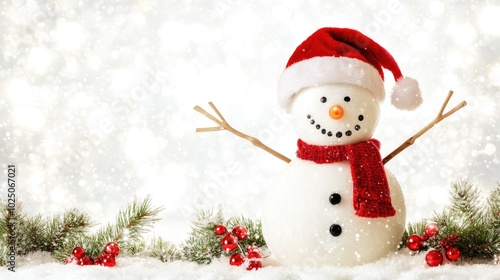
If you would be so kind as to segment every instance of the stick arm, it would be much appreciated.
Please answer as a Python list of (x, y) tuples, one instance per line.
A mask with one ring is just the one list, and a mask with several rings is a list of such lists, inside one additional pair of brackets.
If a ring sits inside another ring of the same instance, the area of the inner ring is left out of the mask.
[(397, 148), (388, 155), (383, 159), (383, 164), (386, 164), (388, 162), (402, 151), (412, 145), (415, 141), (417, 139), (437, 124), (457, 111), (467, 105), (466, 101), (463, 101), (447, 112), (443, 114), (446, 107), (453, 94), (453, 90), (450, 90), (436, 118), (419, 131), (404, 142)]
[(222, 115), (212, 102), (209, 102), (209, 105), (219, 118), (219, 119), (204, 110), (200, 107), (196, 105), (193, 109), (203, 115), (217, 124), (219, 125), (215, 127), (196, 128), (196, 132), (210, 132), (217, 131), (226, 130), (250, 142), (255, 146), (262, 149), (267, 152), (280, 159), (288, 163), (291, 161), (290, 159), (276, 151), (264, 144), (258, 139), (249, 135), (243, 133), (235, 129), (231, 126), (229, 124)]

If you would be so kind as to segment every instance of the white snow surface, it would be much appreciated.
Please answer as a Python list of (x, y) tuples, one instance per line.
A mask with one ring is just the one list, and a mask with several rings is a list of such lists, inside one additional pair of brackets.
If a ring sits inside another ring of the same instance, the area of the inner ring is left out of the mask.
[[(435, 127), (386, 165), (399, 180), (406, 198), (408, 223), (429, 217), (448, 203), (449, 184), (459, 177), (468, 178), (486, 195), (500, 180), (500, 142), (498, 105), (500, 100), (500, 4), (495, 1), (371, 1), (243, 0), (187, 1), (167, 0), (67, 1), (18, 0), (0, 2), (0, 200), (7, 201), (7, 164), (16, 164), (16, 196), (27, 214), (58, 214), (75, 206), (102, 224), (113, 222), (119, 208), (138, 197), (153, 196), (153, 204), (165, 208), (151, 234), (177, 243), (185, 239), (196, 211), (222, 205), (226, 216), (262, 217), (262, 200), (284, 163), (227, 132), (195, 133), (195, 128), (213, 126), (210, 121), (191, 109), (197, 104), (210, 111), (207, 102), (212, 100), (232, 126), (259, 139), (290, 158), (295, 153), (297, 137), (287, 115), (278, 107), (276, 93), (278, 79), (294, 49), (310, 34), (324, 26), (349, 27), (363, 32), (389, 50), (401, 67), (403, 74), (419, 80), (424, 104), (412, 112), (400, 111), (391, 106), (388, 98), (381, 106), (381, 118), (374, 136), (382, 142), (382, 154), (386, 155), (434, 118), (450, 89), (456, 91), (447, 109), (466, 99), (468, 105)], [(382, 278), (428, 279), (493, 277), (499, 266), (461, 264), (429, 269), (422, 262), (422, 258), (401, 256), (351, 269), (268, 268), (249, 273), (217, 263), (206, 267), (183, 263), (161, 264), (154, 260), (120, 258), (117, 268), (63, 266), (36, 255), (31, 261), (19, 260), (18, 272), (8, 275), (17, 279), (90, 278), (150, 279), (181, 276), (199, 279), (266, 278), (299, 279), (308, 277), (325, 278), (371, 278), (380, 274)], [(388, 93), (395, 82), (387, 71), (385, 87)]]
[(216, 259), (211, 265), (199, 265), (194, 263), (182, 262), (163, 263), (157, 259), (136, 257), (118, 257), (116, 266), (111, 268), (99, 266), (79, 266), (75, 264), (65, 265), (53, 261), (50, 256), (44, 253), (31, 254), (17, 269), (15, 273), (2, 269), (0, 273), (1, 279), (20, 279), (24, 280), (35, 279), (104, 279), (108, 280), (117, 279), (123, 280), (132, 279), (194, 279), (198, 280), (225, 279), (309, 279), (313, 280), (328, 279), (420, 279), (424, 280), (433, 279), (499, 279), (500, 269), (498, 265), (461, 262), (434, 267), (428, 267), (425, 263), (423, 254), (416, 256), (410, 256), (405, 250), (398, 255), (394, 255), (369, 264), (348, 268), (324, 267), (317, 268), (305, 267), (279, 267), (263, 264), (266, 266), (258, 270), (247, 271), (244, 263), (241, 267), (229, 266), (227, 258)]

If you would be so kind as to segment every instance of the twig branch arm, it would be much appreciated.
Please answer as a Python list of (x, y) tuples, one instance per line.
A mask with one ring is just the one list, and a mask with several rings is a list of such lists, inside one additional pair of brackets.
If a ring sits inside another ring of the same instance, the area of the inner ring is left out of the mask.
[(215, 127), (197, 128), (195, 132), (211, 132), (215, 131), (226, 130), (236, 135), (237, 136), (247, 140), (257, 147), (262, 149), (280, 159), (288, 163), (292, 160), (263, 144), (260, 140), (256, 138), (243, 133), (237, 130), (230, 126), (219, 111), (212, 102), (209, 102), (209, 105), (219, 118), (219, 119), (210, 114), (200, 107), (196, 105), (193, 109), (202, 114), (209, 119), (218, 124), (219, 125)]
[(417, 139), (437, 124), (460, 109), (468, 104), (464, 101), (463, 101), (447, 112), (443, 114), (444, 111), (454, 91), (450, 90), (436, 118), (423, 128), (407, 140), (392, 152), (383, 159), (383, 164), (385, 164), (393, 158), (402, 151), (412, 145), (415, 141)]

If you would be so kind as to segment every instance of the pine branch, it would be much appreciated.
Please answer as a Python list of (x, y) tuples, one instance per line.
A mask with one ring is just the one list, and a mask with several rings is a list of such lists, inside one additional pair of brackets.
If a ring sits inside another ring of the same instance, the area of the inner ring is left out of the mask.
[(219, 258), (222, 254), (220, 247), (220, 240), (214, 233), (213, 228), (218, 224), (224, 224), (224, 219), (222, 215), (222, 210), (219, 208), (216, 214), (211, 210), (200, 211), (196, 214), (196, 218), (193, 222), (192, 231), (186, 241), (181, 246), (182, 259), (198, 263), (199, 264), (209, 264), (215, 258)]
[(80, 213), (78, 209), (73, 209), (64, 213), (62, 218), (56, 216), (48, 221), (49, 229), (48, 234), (43, 238), (48, 241), (45, 245), (45, 251), (50, 252), (54, 252), (58, 248), (62, 246), (63, 244), (76, 236), (84, 235), (88, 228), (92, 226), (90, 219), (86, 214)]
[(210, 264), (213, 259), (221, 257), (222, 251), (220, 248), (220, 240), (214, 236), (204, 235), (197, 236), (190, 236), (181, 248), (182, 260), (193, 262), (200, 264)]
[(41, 215), (37, 215), (33, 217), (28, 217), (18, 222), (19, 227), (18, 228), (16, 244), (17, 254), (24, 255), (38, 250), (43, 251), (41, 244), (43, 243), (42, 237), (40, 235), (44, 228)]
[(145, 251), (147, 247), (146, 241), (143, 239), (134, 243), (130, 243), (128, 244), (129, 246), (125, 248), (127, 254), (132, 255), (139, 255)]
[(0, 250), (5, 250), (9, 248), (10, 241), (7, 237), (11, 234), (8, 224), (10, 219), (14, 219), (16, 224), (15, 241), (16, 255), (23, 255), (38, 251), (42, 251), (49, 252), (53, 254), (84, 233), (90, 225), (89, 218), (75, 209), (67, 211), (62, 215), (56, 215), (45, 218), (39, 215), (28, 217), (22, 212), (22, 204), (20, 203), (14, 213), (15, 217), (10, 217), (11, 212), (7, 211), (6, 205), (0, 204), (1, 209), (0, 224)]
[(245, 249), (250, 245), (254, 245), (260, 247), (262, 247), (266, 245), (262, 232), (262, 226), (260, 220), (254, 221), (245, 217), (241, 216), (242, 217), (237, 217), (231, 218), (227, 221), (227, 225), (229, 228), (233, 228), (238, 225), (245, 226), (250, 234), (248, 236), (246, 240), (240, 241), (240, 245)]
[(413, 224), (409, 224), (404, 232), (400, 243), (398, 246), (398, 250), (402, 249), (406, 247), (406, 241), (410, 235), (417, 234), (421, 234), (425, 231), (425, 227), (427, 223), (427, 221), (423, 220), (424, 221), (417, 222)]
[(162, 207), (153, 208), (151, 204), (151, 197), (148, 196), (146, 199), (140, 202), (136, 198), (129, 207), (127, 207), (118, 213), (115, 232), (116, 234), (113, 241), (122, 243), (126, 249), (128, 243), (132, 243), (143, 240), (142, 234), (149, 231), (148, 228), (151, 228), (154, 223), (161, 219), (156, 216), (162, 211)]
[(9, 251), (8, 248), (7, 244), (0, 242), (0, 253), (2, 257), (0, 257), (0, 266), (5, 266), (7, 264), (6, 261), (6, 257)]
[(8, 224), (12, 221), (16, 223), (17, 226), (21, 221), (25, 219), (25, 215), (22, 212), (22, 204), (20, 203), (18, 204), (13, 216), (11, 211), (9, 211), (6, 204), (0, 201), (0, 244), (4, 244), (6, 247), (9, 243), (9, 237), (16, 235), (16, 233), (12, 231), (12, 227)]
[(171, 243), (167, 241), (162, 240), (161, 238), (156, 238), (158, 239), (153, 239), (149, 248), (150, 250), (149, 256), (160, 260), (163, 262), (169, 262), (179, 260), (183, 257), (182, 256), (176, 246)]
[(142, 202), (135, 198), (133, 202), (120, 210), (115, 224), (109, 224), (98, 230), (95, 234), (88, 236), (82, 234), (77, 238), (65, 243), (65, 246), (58, 249), (54, 254), (55, 258), (62, 261), (70, 255), (73, 248), (77, 246), (82, 246), (85, 250), (87, 255), (92, 256), (97, 256), (101, 254), (104, 246), (110, 241), (114, 241), (120, 244), (121, 253), (135, 254), (144, 250), (146, 246), (143, 236), (154, 223), (160, 219), (156, 217), (162, 209), (161, 207), (154, 208), (151, 204), (151, 197), (147, 196)]
[(191, 235), (204, 234), (207, 230), (212, 229), (217, 223), (222, 223), (226, 220), (223, 217), (221, 207), (220, 209), (220, 205), (215, 214), (213, 209), (207, 210), (201, 210), (196, 213), (196, 217), (192, 222), (192, 231)]
[[(0, 266), (3, 266), (7, 264), (6, 256), (10, 251), (13, 245), (17, 245), (19, 237), (19, 224), (23, 222), (26, 217), (22, 212), (23, 206), (21, 202), (18, 203), (15, 211), (10, 211), (5, 203), (0, 202), (0, 257)], [(14, 223), (15, 228), (12, 227), (13, 223)]]
[(39, 215), (21, 220), (18, 233), (17, 246), (17, 253), (21, 255), (37, 251), (43, 251), (53, 253), (55, 253), (62, 248), (65, 248), (66, 244), (75, 240), (79, 235), (83, 235), (91, 224), (89, 218), (75, 209), (68, 211), (61, 217), (59, 216), (54, 216), (50, 218), (43, 219), (41, 215)]
[(499, 230), (500, 232), (500, 184), (497, 184), (497, 186), (495, 190), (493, 190), (487, 200), (487, 204), (489, 211), (488, 219), (487, 223), (498, 232)]
[[(500, 185), (493, 191), (485, 204), (481, 200), (479, 190), (466, 180), (458, 180), (452, 184), (450, 192), (451, 202), (451, 206), (446, 208), (439, 214), (436, 213), (431, 220), (438, 224), (439, 230), (437, 237), (427, 240), (422, 250), (426, 250), (429, 248), (438, 248), (442, 239), (446, 236), (454, 235), (460, 238), (454, 245), (460, 250), (463, 259), (493, 260), (496, 255), (500, 254), (500, 231), (498, 227), (500, 203)], [(403, 247), (409, 235), (414, 234), (422, 235), (424, 233), (426, 222), (423, 221), (413, 225), (409, 224), (403, 236), (401, 249)]]
[(466, 180), (459, 179), (454, 183), (452, 185), (452, 189), (450, 193), (451, 194), (452, 202), (450, 210), (450, 214), (455, 215), (457, 218), (459, 220), (467, 226), (471, 226), (477, 223), (482, 222), (481, 219), (483, 213), (482, 209), (485, 209), (481, 204), (480, 195), (478, 190), (470, 183)]
[(485, 225), (473, 227), (468, 227), (464, 229), (459, 233), (460, 239), (456, 245), (462, 253), (462, 257), (467, 259), (494, 260), (495, 255), (500, 253), (499, 247), (500, 241), (500, 233), (496, 231), (493, 231)]
[[(223, 217), (221, 206), (216, 210), (204, 210), (197, 212), (196, 217), (192, 224), (192, 230), (187, 240), (179, 246), (175, 246), (171, 243), (163, 240), (161, 238), (153, 240), (150, 245), (146, 246), (143, 235), (150, 226), (157, 220), (156, 216), (162, 208), (152, 208), (149, 197), (140, 202), (136, 199), (130, 204), (119, 211), (115, 224), (109, 224), (99, 229), (95, 234), (86, 235), (91, 225), (88, 217), (75, 210), (68, 211), (62, 216), (54, 216), (50, 218), (45, 218), (41, 215), (22, 219), (22, 226), (19, 232), (17, 243), (19, 249), (17, 254), (25, 254), (37, 251), (49, 251), (56, 260), (65, 261), (71, 254), (72, 249), (77, 246), (83, 247), (89, 256), (98, 256), (107, 242), (114, 241), (120, 243), (121, 253), (136, 254), (145, 253), (164, 261), (184, 260), (204, 264), (210, 263), (214, 258), (220, 258), (223, 254), (220, 245), (220, 237), (214, 233), (214, 225), (225, 224), (231, 228), (237, 225), (244, 225), (251, 233), (246, 240), (240, 242), (240, 246), (245, 247), (252, 245), (263, 246), (264, 242), (261, 231), (260, 221), (255, 222), (242, 217), (234, 218), (227, 222)], [(0, 230), (5, 231), (6, 211), (3, 216), (0, 225)], [(0, 251), (7, 249), (3, 241), (0, 245)]]

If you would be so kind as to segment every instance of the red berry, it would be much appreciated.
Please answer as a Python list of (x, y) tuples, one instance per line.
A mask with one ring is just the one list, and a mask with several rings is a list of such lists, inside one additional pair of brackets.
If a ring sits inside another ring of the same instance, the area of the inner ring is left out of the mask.
[(230, 265), (237, 266), (238, 266), (242, 265), (245, 261), (244, 257), (240, 254), (238, 253), (231, 255), (229, 262), (230, 260)]
[(104, 248), (104, 252), (111, 255), (116, 256), (119, 254), (120, 250), (119, 245), (115, 242), (110, 242), (106, 244)]
[(115, 256), (109, 254), (103, 253), (100, 258), (100, 261), (101, 265), (108, 267), (114, 267), (116, 264)]
[(432, 237), (437, 235), (438, 233), (438, 225), (435, 223), (429, 223), (425, 228), (425, 233), (428, 237)]
[(429, 266), (433, 267), (441, 265), (443, 262), (443, 256), (439, 251), (435, 250), (432, 250), (428, 252), (426, 256), (426, 262)]
[(245, 269), (250, 270), (254, 269), (257, 270), (260, 268), (262, 268), (262, 264), (261, 261), (257, 260), (252, 260), (249, 262), (249, 266)]
[(94, 265), (101, 265), (101, 258), (100, 257), (96, 257), (95, 259), (94, 257)]
[(83, 257), (85, 254), (85, 250), (81, 247), (75, 247), (72, 252), (72, 254), (75, 258), (79, 259), (83, 258)]
[(218, 235), (222, 235), (226, 233), (227, 230), (225, 226), (221, 225), (216, 225), (214, 228), (214, 232)]
[(409, 249), (413, 251), (419, 251), (422, 245), (422, 241), (420, 236), (416, 234), (413, 234), (409, 236), (406, 242), (406, 244)]
[(232, 233), (237, 239), (241, 241), (246, 239), (248, 235), (247, 230), (244, 226), (237, 226), (233, 228)]
[(453, 246), (455, 242), (459, 241), (460, 239), (459, 237), (452, 234), (451, 234), (448, 239), (448, 245)]
[(85, 256), (82, 258), (78, 259), (78, 260), (77, 264), (82, 266), (83, 265), (93, 265), (94, 263), (94, 259), (89, 256)]
[(232, 236), (228, 233), (227, 233), (224, 238), (222, 238), (221, 242), (221, 246), (224, 251), (229, 252), (233, 251), (237, 246), (237, 240)]
[(446, 250), (446, 257), (448, 260), (453, 262), (458, 260), (459, 259), (461, 255), (460, 251), (457, 247), (453, 247)]
[(250, 252), (248, 255), (248, 259), (260, 259), (262, 258), (259, 252)]
[(262, 258), (260, 254), (260, 252), (258, 247), (254, 245), (252, 245), (247, 248), (247, 256), (249, 260), (256, 259), (260, 259)]
[(420, 236), (421, 241), (426, 241), (430, 238), (425, 234), (424, 234)]
[(258, 247), (254, 245), (250, 245), (247, 249), (247, 253), (255, 252), (259, 252), (259, 248)]

